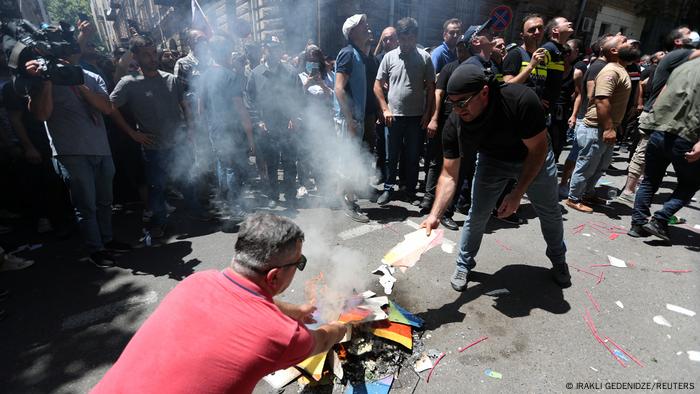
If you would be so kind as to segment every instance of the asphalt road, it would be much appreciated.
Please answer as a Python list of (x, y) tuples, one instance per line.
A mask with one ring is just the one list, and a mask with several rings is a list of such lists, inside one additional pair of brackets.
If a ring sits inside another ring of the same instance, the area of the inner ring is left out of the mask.
[[(538, 220), (525, 199), (520, 211), (530, 222), (516, 229), (492, 220), (483, 241), (476, 270), (465, 293), (454, 292), (448, 283), (456, 255), (437, 247), (427, 252), (415, 267), (400, 275), (390, 298), (425, 319), (424, 346), (447, 353), (427, 384), (425, 371), (420, 378), (409, 368), (402, 369), (391, 392), (452, 393), (554, 392), (585, 391), (579, 384), (589, 383), (590, 390), (628, 392), (610, 385), (637, 383), (654, 385), (654, 391), (679, 392), (700, 391), (700, 362), (690, 360), (689, 351), (700, 351), (698, 316), (687, 316), (667, 309), (667, 303), (700, 311), (700, 228), (700, 204), (696, 201), (679, 213), (688, 223), (671, 228), (672, 247), (651, 239), (634, 239), (624, 234), (610, 237), (612, 226), (629, 227), (630, 207), (615, 202), (590, 214), (567, 211), (564, 226), (573, 286), (563, 290), (551, 282)], [(222, 233), (216, 224), (192, 223), (177, 211), (173, 216), (173, 236), (162, 246), (136, 249), (120, 258), (117, 268), (101, 269), (81, 260), (77, 240), (61, 243), (38, 238), (9, 240), (15, 243), (44, 244), (41, 248), (19, 254), (36, 260), (36, 265), (22, 271), (0, 273), (0, 287), (12, 292), (0, 305), (9, 315), (0, 323), (1, 391), (8, 393), (84, 393), (94, 386), (115, 360), (137, 328), (179, 280), (196, 271), (225, 268), (231, 258), (236, 235)], [(323, 271), (329, 280), (340, 280), (358, 290), (369, 289), (383, 295), (377, 276), (371, 274), (385, 253), (423, 220), (416, 208), (398, 201), (383, 209), (366, 201), (361, 202), (374, 220), (368, 226), (352, 222), (338, 210), (314, 207), (315, 199), (308, 196), (305, 208), (277, 211), (296, 219), (307, 234), (304, 252), (310, 258), (306, 270), (299, 273), (283, 298), (294, 301), (303, 301), (303, 283)], [(593, 336), (583, 317), (587, 309), (600, 335), (609, 337), (642, 363), (621, 366)], [(115, 213), (115, 227), (119, 238), (136, 243), (140, 233), (140, 212), (124, 210)], [(623, 170), (610, 170), (603, 180), (599, 195), (605, 196), (609, 186), (623, 186)], [(608, 255), (627, 261), (628, 268), (590, 266), (608, 263)], [(655, 202), (669, 195), (676, 183), (669, 176)], [(456, 349), (486, 335), (489, 339), (460, 354)], [(483, 293), (504, 287), (509, 294), (494, 298)], [(445, 239), (458, 243), (460, 233), (445, 230)], [(693, 391), (659, 384), (684, 383), (695, 387)], [(502, 373), (502, 380), (484, 375), (486, 368)], [(672, 327), (655, 324), (653, 317), (662, 315)], [(255, 392), (276, 392), (262, 381)], [(665, 269), (693, 271), (686, 273), (668, 273)], [(461, 224), (465, 216), (457, 214), (455, 219)], [(627, 168), (619, 160), (613, 166)], [(297, 392), (294, 384), (285, 392)]]

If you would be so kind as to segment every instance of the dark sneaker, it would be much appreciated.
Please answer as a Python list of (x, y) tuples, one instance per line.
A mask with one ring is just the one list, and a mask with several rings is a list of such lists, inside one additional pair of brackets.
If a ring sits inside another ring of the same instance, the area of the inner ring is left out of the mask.
[(126, 243), (113, 240), (103, 245), (105, 246), (103, 247), (108, 251), (113, 252), (117, 252), (122, 253), (130, 251), (132, 248), (132, 246)]
[(499, 218), (496, 210), (492, 211), (492, 216), (496, 219), (511, 225), (516, 225), (516, 226), (525, 224), (526, 220), (522, 218), (516, 213), (504, 218)]
[(457, 205), (455, 209), (456, 211), (464, 215), (469, 215), (470, 205)]
[(443, 216), (440, 221), (441, 224), (448, 229), (454, 231), (458, 230), (459, 228), (458, 224), (450, 217), (447, 217)]
[(555, 264), (551, 270), (553, 279), (559, 286), (563, 288), (567, 288), (571, 286), (571, 277), (569, 271), (568, 264), (564, 263), (559, 264)]
[(424, 214), (425, 214), (429, 213), (432, 208), (433, 202), (434, 202), (432, 198), (428, 197), (424, 197), (420, 203), (419, 208), (420, 206), (420, 212)]
[(381, 206), (388, 204), (391, 200), (391, 191), (387, 190), (386, 190), (378, 197), (377, 202), (377, 204)]
[(421, 199), (417, 197), (415, 193), (407, 193), (406, 196), (406, 202), (410, 203), (413, 206), (419, 206), (421, 202)]
[(454, 272), (451, 278), (451, 285), (454, 290), (461, 292), (467, 289), (468, 275), (469, 271), (465, 269), (460, 267), (456, 267)]
[(651, 235), (650, 233), (646, 231), (643, 227), (643, 225), (637, 224), (631, 224), (631, 229), (627, 232), (627, 236), (628, 235), (635, 238), (647, 237)]
[(659, 221), (655, 218), (652, 218), (650, 222), (642, 226), (644, 230), (653, 235), (667, 242), (670, 242), (670, 239), (668, 235), (668, 225)]
[(368, 217), (364, 213), (360, 211), (359, 207), (355, 207), (349, 208), (349, 207), (344, 210), (345, 215), (352, 219), (354, 221), (362, 223), (367, 223), (370, 221)]
[(98, 267), (104, 268), (113, 267), (115, 264), (115, 260), (111, 253), (110, 253), (105, 250), (95, 252), (89, 255), (89, 260)]

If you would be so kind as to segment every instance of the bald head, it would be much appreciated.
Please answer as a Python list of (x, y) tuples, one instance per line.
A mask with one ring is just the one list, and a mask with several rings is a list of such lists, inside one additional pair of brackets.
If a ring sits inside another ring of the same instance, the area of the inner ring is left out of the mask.
[(601, 41), (601, 52), (607, 59), (611, 59), (611, 55), (613, 57), (617, 54), (617, 50), (621, 45), (627, 41), (627, 37), (620, 35), (616, 35), (605, 38)]

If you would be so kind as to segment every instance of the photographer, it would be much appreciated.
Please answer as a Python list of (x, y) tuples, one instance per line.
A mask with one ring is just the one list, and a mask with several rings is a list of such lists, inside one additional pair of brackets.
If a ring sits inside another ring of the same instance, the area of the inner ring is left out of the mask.
[[(114, 252), (121, 252), (129, 250), (128, 245), (113, 241), (111, 220), (112, 186), (114, 168), (102, 114), (108, 115), (112, 110), (108, 97), (104, 80), (96, 74), (83, 70), (84, 84), (76, 86), (55, 85), (50, 79), (42, 77), (44, 70), (39, 60), (29, 60), (25, 65), (27, 75), (42, 79), (30, 92), (29, 108), (39, 121), (46, 121), (48, 125), (56, 169), (68, 186), (83, 240), (88, 251), (90, 260), (99, 267), (106, 267), (114, 265)], [(67, 59), (59, 59), (64, 65), (69, 63)]]

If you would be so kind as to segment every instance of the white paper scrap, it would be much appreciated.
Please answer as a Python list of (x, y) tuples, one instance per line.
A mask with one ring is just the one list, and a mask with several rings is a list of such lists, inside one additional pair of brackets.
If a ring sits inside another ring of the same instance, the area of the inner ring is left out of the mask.
[(454, 252), (454, 248), (455, 244), (450, 242), (450, 243), (443, 241), (442, 245), (441, 246), (441, 250), (446, 253), (451, 254)]
[(621, 268), (627, 268), (626, 262), (622, 260), (612, 256), (608, 255), (608, 259), (610, 264), (613, 266)]
[(700, 362), (700, 351), (687, 351), (687, 352), (689, 359), (689, 360), (693, 361)]
[(419, 373), (423, 371), (427, 370), (433, 367), (433, 363), (429, 356), (424, 353), (415, 361), (414, 366), (414, 370)]
[(623, 303), (622, 302), (618, 300), (618, 301), (615, 302), (615, 303), (619, 308), (623, 309), (624, 307)]
[(682, 307), (671, 304), (666, 304), (666, 308), (671, 311), (672, 311), (692, 317), (696, 315), (696, 312), (693, 311)]
[(663, 316), (659, 315), (653, 317), (653, 320), (655, 323), (663, 326), (672, 327), (672, 326)]

